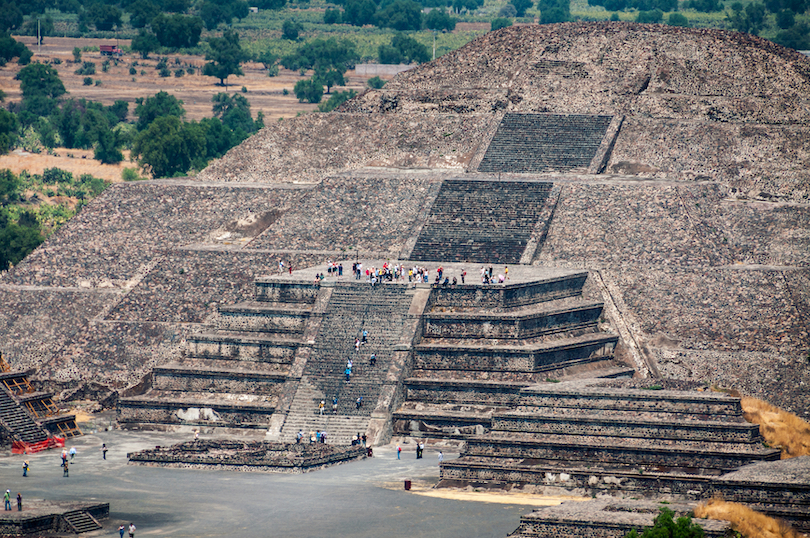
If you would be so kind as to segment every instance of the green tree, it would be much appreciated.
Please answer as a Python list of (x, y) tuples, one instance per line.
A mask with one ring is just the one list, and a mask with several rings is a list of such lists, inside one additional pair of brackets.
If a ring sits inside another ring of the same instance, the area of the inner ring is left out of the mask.
[(785, 30), (791, 28), (795, 23), (795, 14), (792, 10), (787, 9), (778, 11), (776, 14), (776, 20), (777, 26), (781, 29)]
[(296, 41), (299, 37), (300, 32), (303, 30), (303, 26), (299, 23), (291, 19), (288, 19), (283, 22), (282, 27), (282, 38), (293, 41)]
[(321, 100), (323, 93), (323, 86), (312, 79), (304, 79), (297, 82), (294, 87), (294, 93), (300, 102), (319, 103)]
[(20, 70), (15, 77), (19, 81), (24, 100), (35, 96), (40, 96), (55, 99), (65, 94), (66, 90), (58, 75), (56, 69), (49, 65), (38, 63), (28, 65)]
[(149, 171), (154, 178), (165, 177), (171, 177), (177, 174), (183, 174), (190, 170), (192, 165), (201, 155), (205, 155), (206, 142), (203, 130), (196, 123), (185, 123), (175, 116), (163, 116), (154, 120), (146, 130), (140, 132), (136, 137), (133, 144), (132, 153), (144, 171)]
[(810, 49), (810, 27), (807, 23), (801, 22), (786, 30), (780, 31), (773, 40), (775, 42), (783, 46), (795, 49), (796, 50), (805, 50)]
[(398, 33), (392, 39), (390, 47), (384, 45), (379, 48), (380, 63), (387, 64), (410, 63), (423, 63), (429, 61), (430, 56), (426, 47), (414, 39), (404, 34)]
[(747, 5), (744, 8), (738, 1), (731, 6), (733, 13), (726, 13), (726, 19), (730, 26), (738, 31), (757, 35), (761, 30), (765, 23), (766, 11), (764, 4), (755, 2)]
[(248, 4), (243, 0), (206, 0), (202, 2), (199, 12), (208, 30), (215, 30), (220, 23), (230, 24), (234, 18), (241, 20), (247, 16), (249, 12)]
[(143, 59), (147, 59), (149, 54), (150, 53), (155, 51), (160, 47), (160, 43), (157, 37), (153, 34), (142, 29), (141, 29), (138, 35), (131, 40), (131, 47), (132, 51), (139, 53)]
[(196, 46), (199, 42), (204, 23), (200, 17), (187, 16), (176, 14), (170, 15), (160, 14), (152, 20), (151, 26), (159, 42), (163, 46), (173, 48), (187, 48)]
[(18, 178), (11, 170), (5, 169), (0, 169), (0, 204), (5, 205), (10, 202), (19, 200), (20, 183)]
[(211, 38), (209, 41), (210, 52), (206, 55), (206, 60), (212, 60), (205, 64), (203, 71), (204, 76), (211, 76), (219, 79), (221, 85), (226, 86), (227, 78), (231, 75), (243, 76), (240, 64), (246, 61), (250, 58), (249, 54), (241, 48), (239, 41), (239, 34), (231, 30), (226, 30), (221, 38)]
[(530, 0), (510, 0), (510, 3), (515, 7), (516, 11), (516, 17), (524, 17), (527, 9), (531, 8), (533, 6), (533, 2)]
[(2, 2), (0, 5), (0, 32), (7, 32), (19, 28), (23, 23), (23, 14), (14, 2)]
[(359, 58), (353, 42), (345, 39), (337, 40), (333, 38), (326, 39), (318, 38), (299, 47), (295, 54), (282, 58), (281, 64), (290, 69), (334, 69), (344, 74), (348, 69), (353, 68), (355, 63)]
[(98, 2), (87, 5), (85, 10), (80, 14), (79, 21), (84, 23), (93, 25), (98, 31), (111, 31), (115, 28), (120, 28), (122, 24), (121, 18), (123, 14), (121, 10), (116, 6)]
[(690, 25), (689, 21), (687, 17), (680, 13), (670, 13), (667, 20), (667, 24), (672, 26), (685, 27), (689, 27)]
[(73, 62), (76, 63), (80, 63), (82, 60), (82, 52), (81, 48), (77, 46), (76, 48), (75, 46), (72, 52), (73, 56)]
[(10, 264), (16, 265), (38, 246), (44, 241), (38, 226), (21, 226), (18, 224), (8, 223), (4, 226), (0, 227), (0, 269), (8, 269)]
[(354, 26), (363, 26), (367, 24), (373, 24), (377, 10), (377, 4), (372, 0), (347, 0), (345, 4), (345, 10), (343, 16), (343, 21)]
[(625, 538), (702, 538), (706, 535), (702, 528), (691, 520), (689, 517), (679, 517), (676, 521), (674, 518), (674, 512), (666, 507), (661, 507), (659, 515), (655, 518), (653, 527), (647, 528), (640, 534), (634, 529), (625, 535)]
[(212, 110), (214, 117), (219, 118), (224, 126), (236, 133), (241, 133), (240, 135), (243, 139), (249, 133), (254, 132), (254, 123), (251, 116), (249, 101), (243, 96), (239, 94), (228, 94), (223, 92), (216, 94), (212, 97)]
[(138, 131), (144, 131), (156, 118), (166, 116), (183, 117), (185, 114), (182, 101), (162, 90), (153, 96), (145, 99), (141, 98), (136, 98), (136, 104), (135, 113), (138, 117), (138, 121), (136, 125)]
[(4, 109), (0, 108), (0, 155), (7, 153), (12, 148), (18, 137), (19, 122), (15, 114)]
[(347, 90), (349, 91), (336, 92), (325, 102), (318, 105), (319, 112), (329, 112), (335, 109), (342, 104), (357, 95), (356, 90)]
[(326, 87), (326, 93), (329, 94), (332, 87), (335, 86), (342, 86), (346, 84), (343, 74), (335, 69), (323, 69), (316, 70), (314, 80), (318, 83)]
[(269, 49), (266, 49), (257, 56), (256, 59), (259, 62), (263, 64), (264, 68), (269, 70), (276, 66), (279, 59), (279, 57)]
[(342, 11), (338, 9), (326, 9), (324, 13), (324, 24), (340, 24), (342, 21)]
[(431, 30), (438, 31), (451, 31), (455, 28), (457, 21), (441, 8), (437, 8), (430, 11), (424, 18), (425, 27)]
[(130, 25), (134, 28), (138, 29), (143, 28), (151, 22), (161, 11), (160, 6), (149, 0), (137, 0), (127, 7), (127, 10), (130, 14)]
[(206, 150), (206, 160), (220, 157), (225, 154), (228, 150), (239, 143), (243, 140), (231, 130), (224, 126), (219, 118), (203, 118), (199, 124), (203, 131), (205, 140)]
[(636, 18), (636, 22), (639, 23), (653, 24), (662, 22), (663, 18), (663, 12), (657, 9), (650, 11), (639, 11)]
[(367, 83), (370, 88), (376, 89), (380, 89), (385, 85), (385, 81), (382, 80), (378, 75), (367, 80)]
[(512, 21), (508, 18), (504, 18), (496, 18), (491, 21), (491, 31), (495, 31), (507, 27), (512, 26)]
[(422, 25), (422, 20), (421, 5), (411, 0), (394, 0), (393, 2), (377, 12), (375, 17), (376, 25), (381, 28), (392, 28), (398, 31), (412, 31), (419, 30)]
[(6, 62), (18, 57), (18, 64), (23, 65), (28, 65), (33, 54), (24, 44), (16, 41), (8, 34), (0, 34), (0, 59)]
[(108, 129), (99, 134), (95, 148), (94, 154), (94, 158), (105, 164), (116, 164), (122, 161), (124, 157), (120, 149), (121, 143), (118, 138), (117, 134), (113, 131)]

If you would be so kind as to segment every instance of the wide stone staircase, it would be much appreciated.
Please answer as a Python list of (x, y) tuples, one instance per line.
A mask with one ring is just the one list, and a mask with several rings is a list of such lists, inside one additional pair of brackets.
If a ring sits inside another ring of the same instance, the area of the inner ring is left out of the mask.
[(277, 405), (279, 393), (287, 377), (297, 349), (302, 343), (305, 328), (320, 288), (312, 283), (274, 279), (257, 279), (254, 301), (221, 307), (210, 328), (187, 338), (186, 348), (177, 361), (154, 369), (151, 389), (144, 394), (119, 399), (119, 422), (130, 425), (182, 425), (265, 429)]
[[(403, 320), (409, 309), (414, 293), (406, 285), (386, 284), (373, 287), (367, 284), (351, 283), (338, 283), (334, 287), (310, 356), (307, 361), (298, 387), (281, 433), (281, 441), (294, 442), (300, 429), (308, 440), (311, 431), (327, 431), (327, 441), (331, 444), (348, 444), (353, 436), (365, 433), (384, 387), (392, 381), (389, 377), (403, 330)], [(367, 343), (361, 345), (359, 351), (355, 351), (355, 340), (361, 337), (364, 330), (368, 331)], [(348, 358), (353, 361), (351, 380), (347, 383), (345, 374)], [(337, 413), (332, 412), (332, 401), (336, 396), (338, 403)], [(324, 414), (320, 415), (318, 407), (320, 400), (325, 402)], [(372, 353), (376, 355), (376, 364), (372, 366), (369, 360)], [(362, 406), (358, 409), (355, 402), (363, 397)]]
[(462, 180), (445, 180), (442, 184), (429, 216), (418, 237), (410, 256), (411, 260), (424, 261), (504, 263), (518, 263), (540, 219), (546, 214), (545, 207), (553, 184), (547, 182), (527, 181), (487, 181), (466, 179)]
[(552, 383), (562, 379), (584, 375), (592, 377), (631, 377), (634, 371), (614, 358), (618, 335), (601, 331), (602, 303), (582, 299), (582, 289), (588, 273), (573, 271), (562, 276), (515, 284), (491, 286), (468, 285), (434, 288), (428, 313), (423, 314), (421, 340), (414, 347), (414, 362), (411, 376), (405, 380), (406, 400), (393, 416), (395, 434), (420, 437), (464, 439), (490, 431), (494, 414), (518, 406), (523, 390), (539, 382)]
[(596, 154), (610, 124), (613, 116), (540, 114), (523, 114), (509, 113), (504, 116), (478, 168), (480, 172), (501, 173), (535, 173), (540, 172), (586, 170)]

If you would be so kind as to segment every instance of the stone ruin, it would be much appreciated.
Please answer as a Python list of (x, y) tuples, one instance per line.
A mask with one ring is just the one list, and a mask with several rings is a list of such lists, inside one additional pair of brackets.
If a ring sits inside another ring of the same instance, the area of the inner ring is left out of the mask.
[[(462, 458), (442, 464), (442, 483), (662, 498), (686, 503), (720, 492), (807, 528), (808, 476), (793, 479), (740, 413), (739, 398), (710, 392), (712, 386), (732, 388), (806, 417), (810, 414), (810, 269), (810, 123), (810, 59), (759, 38), (737, 33), (621, 23), (575, 23), (507, 28), (490, 33), (437, 60), (400, 74), (380, 90), (369, 90), (333, 112), (282, 120), (254, 135), (195, 177), (115, 184), (0, 280), (0, 345), (16, 369), (37, 368), (36, 383), (66, 395), (78, 391), (108, 403), (118, 400), (119, 423), (132, 428), (209, 427), (290, 443), (299, 429), (326, 429), (333, 443), (344, 444), (362, 431), (376, 445), (397, 436), (463, 442)], [(347, 275), (358, 259), (367, 267), (398, 263), (444, 269), (456, 286), (386, 282), (375, 287)], [(355, 338), (365, 328), (372, 328), (350, 383), (341, 378)], [(329, 261), (343, 261), (344, 277), (313, 282)], [(491, 267), (510, 276), (504, 284), (482, 284), (479, 269)], [(364, 357), (372, 351), (378, 358), (373, 368)], [(292, 273), (276, 274), (280, 259)]]

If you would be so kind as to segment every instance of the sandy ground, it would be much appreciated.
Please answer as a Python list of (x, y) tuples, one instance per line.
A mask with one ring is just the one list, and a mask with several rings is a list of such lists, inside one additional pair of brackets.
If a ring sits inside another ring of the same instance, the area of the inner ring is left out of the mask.
[(59, 148), (55, 148), (52, 154), (42, 153), (36, 154), (17, 149), (5, 155), (0, 155), (0, 169), (9, 169), (17, 175), (24, 170), (32, 174), (42, 174), (45, 169), (56, 168), (72, 172), (75, 178), (83, 174), (89, 174), (113, 182), (121, 182), (124, 167), (137, 168), (137, 164), (129, 161), (129, 151), (124, 151), (125, 160), (116, 165), (103, 164), (93, 158), (93, 150), (86, 150)]

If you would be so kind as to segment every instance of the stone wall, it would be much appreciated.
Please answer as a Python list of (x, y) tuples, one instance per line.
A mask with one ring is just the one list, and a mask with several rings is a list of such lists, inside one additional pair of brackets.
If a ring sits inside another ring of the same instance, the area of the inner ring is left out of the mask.
[(576, 275), (568, 275), (557, 278), (550, 278), (539, 281), (505, 285), (501, 286), (487, 286), (458, 284), (452, 287), (435, 287), (431, 290), (431, 294), (428, 305), (434, 310), (442, 307), (467, 308), (512, 308), (562, 298), (577, 296), (582, 293), (582, 287), (588, 275), (584, 272)]

